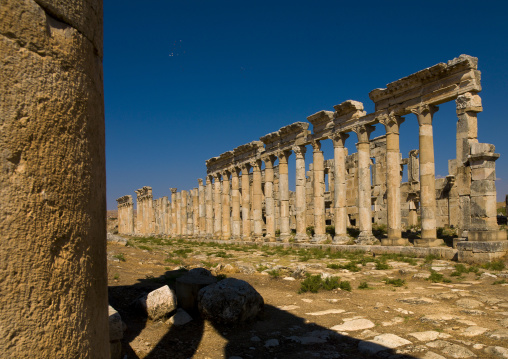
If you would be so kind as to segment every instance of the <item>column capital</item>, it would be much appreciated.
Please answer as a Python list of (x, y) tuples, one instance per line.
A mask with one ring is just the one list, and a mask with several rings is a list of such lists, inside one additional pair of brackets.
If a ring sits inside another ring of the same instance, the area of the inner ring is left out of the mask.
[(376, 118), (379, 122), (379, 123), (384, 125), (387, 134), (399, 134), (399, 130), (400, 126), (405, 120), (402, 116), (396, 115), (392, 110), (392, 112), (384, 114), (381, 115)]
[(221, 175), (223, 180), (229, 180), (229, 175), (230, 177), (231, 171), (228, 169), (221, 171)]
[(241, 170), (242, 169), (236, 166), (234, 166), (233, 168), (232, 166), (231, 173), (233, 177), (238, 177)]
[(292, 148), (292, 150), (295, 154), (296, 158), (304, 158), (306, 151), (306, 146), (304, 145), (294, 145)]
[(438, 106), (426, 104), (421, 104), (409, 110), (416, 115), (420, 126), (425, 125), (432, 125), (432, 120), (433, 114), (439, 110)]
[(199, 186), (202, 186), (203, 184), (203, 179), (199, 178), (198, 181)]
[(213, 176), (211, 175), (207, 175), (206, 178), (206, 183), (207, 185), (212, 183)]
[(331, 140), (332, 138), (334, 148), (339, 147), (344, 147), (346, 139), (349, 138), (349, 134), (344, 132), (336, 132), (331, 135)]
[(370, 135), (375, 129), (375, 127), (371, 125), (366, 124), (364, 125), (358, 125), (353, 128), (353, 130), (357, 135), (358, 139), (358, 143), (368, 143), (370, 139)]
[(261, 169), (261, 165), (262, 161), (259, 159), (257, 159), (250, 162), (250, 165), (253, 169), (253, 171), (260, 171)]
[(268, 156), (264, 156), (262, 159), (265, 163), (265, 168), (273, 168), (273, 164), (275, 161), (277, 157), (278, 156), (272, 155), (266, 155)]
[(177, 188), (170, 188), (170, 190), (172, 194), (176, 194), (177, 192)]
[(246, 172), (248, 174), (251, 167), (252, 167), (250, 163), (245, 163), (241, 165), (241, 168), (242, 174), (246, 174), (243, 172)]
[(292, 152), (291, 150), (283, 150), (285, 151), (280, 151), (277, 155), (277, 156), (279, 159), (279, 163), (287, 163), (288, 161), (288, 159)]
[(311, 144), (313, 148), (313, 151), (316, 152), (321, 150), (321, 144), (320, 140), (312, 140)]
[(214, 172), (213, 176), (216, 181), (221, 181), (221, 173), (217, 173), (219, 172), (215, 173)]

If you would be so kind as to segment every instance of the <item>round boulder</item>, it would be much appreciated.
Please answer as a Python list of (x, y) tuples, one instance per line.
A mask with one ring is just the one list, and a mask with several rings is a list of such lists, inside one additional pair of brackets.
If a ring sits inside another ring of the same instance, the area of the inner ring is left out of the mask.
[(226, 278), (219, 282), (208, 286), (201, 289), (198, 294), (198, 308), (202, 317), (216, 323), (230, 324), (243, 322), (253, 318), (261, 311), (264, 305), (264, 301), (261, 295), (248, 283), (242, 280), (231, 278)]

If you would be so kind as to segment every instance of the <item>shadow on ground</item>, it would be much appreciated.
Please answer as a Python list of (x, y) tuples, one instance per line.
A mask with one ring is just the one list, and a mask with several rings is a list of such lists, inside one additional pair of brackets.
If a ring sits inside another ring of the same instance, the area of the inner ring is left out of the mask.
[[(153, 359), (205, 357), (212, 358), (229, 358), (234, 356), (244, 358), (346, 358), (368, 358), (369, 356), (358, 351), (359, 340), (348, 336), (341, 335), (330, 329), (308, 322), (302, 318), (268, 304), (265, 304), (264, 310), (256, 320), (235, 326), (213, 324), (200, 318), (197, 313), (191, 313), (194, 320), (183, 326), (169, 326), (162, 322), (151, 322), (134, 304), (141, 295), (167, 284), (173, 289), (175, 278), (185, 272), (169, 271), (157, 278), (143, 278), (131, 286), (109, 286), (109, 302), (121, 315), (128, 328), (124, 334), (122, 359), (126, 354), (128, 359), (143, 358)], [(415, 358), (407, 355), (397, 355), (389, 348), (378, 346), (379, 351), (383, 350), (382, 358), (399, 359)], [(152, 343), (146, 345), (143, 341), (135, 340), (143, 332), (143, 338), (154, 338)], [(143, 354), (139, 357), (132, 347), (135, 343), (138, 353), (141, 346)], [(276, 339), (279, 344), (269, 347), (270, 339)]]

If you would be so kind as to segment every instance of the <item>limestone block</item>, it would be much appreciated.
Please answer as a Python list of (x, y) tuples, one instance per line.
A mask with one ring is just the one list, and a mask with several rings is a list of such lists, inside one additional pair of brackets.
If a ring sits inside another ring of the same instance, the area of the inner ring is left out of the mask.
[(508, 251), (508, 241), (502, 241), (478, 242), (466, 241), (457, 243), (458, 255), (458, 262), (477, 263), (486, 263), (504, 257)]
[(491, 144), (485, 143), (473, 143), (471, 146), (471, 155), (474, 155), (488, 153), (494, 153), (495, 151), (495, 146)]
[(242, 280), (231, 278), (226, 278), (219, 282), (208, 286), (200, 290), (198, 294), (198, 307), (200, 312), (203, 317), (217, 323), (234, 324), (252, 319), (258, 315), (264, 306), (264, 301), (260, 294), (248, 283)]
[(496, 191), (495, 182), (490, 180), (476, 180), (478, 181), (473, 181), (471, 184), (471, 196), (475, 196), (496, 195)]
[(167, 315), (176, 309), (177, 305), (177, 298), (175, 292), (170, 289), (167, 285), (162, 287), (149, 293), (146, 297), (141, 300), (144, 307), (150, 319), (157, 320)]

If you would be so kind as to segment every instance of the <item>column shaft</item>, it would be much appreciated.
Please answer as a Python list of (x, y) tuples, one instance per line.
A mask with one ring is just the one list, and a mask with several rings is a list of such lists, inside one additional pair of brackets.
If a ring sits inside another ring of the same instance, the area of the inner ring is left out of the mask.
[(244, 165), (242, 168), (242, 184), (241, 182), (242, 188), (242, 239), (245, 241), (249, 240), (251, 236), (251, 232), (250, 197), (250, 184), (249, 173), (250, 165)]
[(239, 240), (241, 237), (241, 225), (240, 206), (240, 202), (239, 179), (239, 169), (234, 167), (232, 174), (232, 178), (231, 182), (232, 188), (232, 238), (234, 240)]
[(199, 205), (198, 188), (194, 188), (193, 191), (192, 195), (193, 215), (193, 222), (192, 224), (193, 234), (196, 238), (198, 236), (200, 231), (199, 224)]
[(207, 176), (206, 181), (206, 185), (205, 189), (206, 195), (206, 237), (208, 238), (212, 238), (214, 233), (213, 210), (213, 199), (212, 178), (211, 176)]
[(180, 206), (181, 212), (181, 234), (184, 238), (185, 237), (189, 234), (188, 232), (188, 228), (187, 224), (188, 220), (188, 193), (186, 190), (182, 190), (184, 191), (181, 191), (181, 208)]
[(334, 148), (334, 211), (335, 233), (333, 240), (334, 243), (345, 243), (349, 241), (349, 238), (347, 234), (347, 226), (348, 222), (347, 213), (346, 184), (346, 162), (347, 150), (344, 145), (346, 139), (350, 136), (345, 133), (339, 133), (333, 138)]
[(222, 240), (231, 240), (231, 217), (230, 212), (231, 214), (230, 197), (230, 184), (229, 177), (230, 173), (226, 171), (222, 175), (223, 180), (222, 183)]
[(273, 185), (274, 175), (273, 167), (274, 157), (270, 156), (264, 159), (265, 163), (265, 187), (264, 185), (265, 202), (266, 231), (265, 241), (275, 242), (275, 206)]
[(171, 194), (171, 236), (176, 236), (178, 232), (177, 229), (177, 207), (176, 203), (177, 199), (177, 193), (176, 195), (177, 189), (175, 188), (170, 188)]
[(289, 190), (288, 167), (288, 159), (292, 151), (284, 151), (279, 154), (279, 185), (280, 207), (280, 234), (279, 241), (287, 241), (290, 237), (291, 234), (290, 229), (289, 202)]
[(313, 191), (314, 199), (314, 235), (312, 241), (316, 243), (320, 243), (326, 241), (325, 218), (325, 200), (324, 196), (325, 188), (324, 163), (324, 158), (323, 153), (320, 149), (321, 145), (320, 141), (315, 141), (312, 143), (313, 149)]
[(262, 184), (261, 165), (261, 161), (257, 160), (252, 164), (253, 170), (253, 206), (252, 210), (253, 220), (253, 239), (256, 241), (262, 240), (263, 221), (262, 214)]
[(221, 196), (221, 178), (220, 174), (216, 174), (214, 180), (214, 239), (220, 239), (222, 234), (222, 208), (221, 201), (222, 203)]
[(206, 208), (205, 189), (202, 179), (198, 179), (198, 195), (199, 215), (198, 213), (199, 219), (199, 236), (201, 237), (205, 237), (207, 232), (206, 229)]
[(307, 242), (309, 238), (306, 232), (306, 181), (305, 154), (306, 150), (305, 146), (295, 146), (293, 149), (296, 158), (295, 162), (296, 168), (296, 185), (295, 192), (296, 200), (295, 198), (296, 226), (296, 235), (295, 240), (298, 242)]

